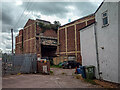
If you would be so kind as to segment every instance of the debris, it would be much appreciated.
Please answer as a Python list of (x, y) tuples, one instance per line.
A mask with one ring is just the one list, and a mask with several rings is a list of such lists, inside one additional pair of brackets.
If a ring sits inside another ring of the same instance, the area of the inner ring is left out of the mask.
[(66, 73), (64, 72), (62, 72), (62, 75), (66, 75)]
[(105, 88), (118, 88), (118, 85), (110, 82), (97, 80), (94, 80), (96, 83)]
[(81, 74), (77, 74), (76, 77), (76, 79), (79, 79), (83, 81), (84, 80)]
[(21, 75), (21, 73), (17, 73), (17, 75)]

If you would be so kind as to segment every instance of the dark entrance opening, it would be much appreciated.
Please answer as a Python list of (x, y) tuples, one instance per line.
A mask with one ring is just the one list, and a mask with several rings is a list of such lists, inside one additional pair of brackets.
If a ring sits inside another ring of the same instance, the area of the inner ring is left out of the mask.
[(44, 45), (41, 45), (41, 51), (42, 57), (55, 57), (56, 56), (56, 52), (57, 46)]
[(41, 51), (42, 59), (45, 59), (50, 60), (50, 64), (53, 65), (53, 57), (56, 57), (56, 54), (57, 46), (43, 45), (41, 45)]

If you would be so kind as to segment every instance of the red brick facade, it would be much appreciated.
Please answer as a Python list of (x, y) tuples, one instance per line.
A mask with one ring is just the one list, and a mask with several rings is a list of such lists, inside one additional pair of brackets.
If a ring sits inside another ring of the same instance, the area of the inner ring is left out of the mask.
[(69, 26), (71, 27), (67, 27), (67, 52), (74, 51), (75, 51), (75, 32), (74, 28), (76, 27), (72, 26)]
[[(59, 46), (60, 47), (59, 50), (60, 52), (65, 52), (65, 48), (66, 46), (65, 46), (66, 44), (65, 43), (66, 41), (65, 41), (65, 29), (59, 31), (59, 36), (62, 38), (59, 38), (59, 42), (61, 42), (61, 44), (59, 43)], [(61, 45), (62, 44), (62, 45)]]
[(57, 38), (57, 33), (53, 30), (46, 30), (43, 34), (42, 32), (41, 34), (42, 30), (38, 25), (37, 22), (38, 24), (38, 20), (32, 20), (30, 18), (24, 27), (24, 29), (19, 31), (19, 35), (17, 36), (16, 37), (16, 45), (15, 52), (16, 54), (20, 54), (24, 53), (22, 54), (32, 53), (36, 54), (41, 57), (42, 57), (41, 50), (41, 35), (46, 37), (50, 37)]
[(61, 56), (61, 55), (65, 55), (69, 56), (74, 55), (76, 58), (78, 62), (82, 63), (80, 49), (80, 35), (79, 30), (84, 27), (94, 22), (95, 22), (95, 18), (93, 14), (88, 16), (87, 16), (79, 19), (67, 24), (60, 27), (58, 31), (58, 44), (59, 44), (57, 48), (57, 54)]
[(57, 37), (57, 35), (55, 31), (53, 30), (46, 30), (43, 34), (43, 36), (53, 37)]
[(22, 43), (23, 39), (23, 30), (21, 30), (20, 29), (19, 34), (20, 35), (16, 36), (16, 47), (15, 52), (17, 52), (17, 54), (21, 54), (23, 51), (23, 41)]

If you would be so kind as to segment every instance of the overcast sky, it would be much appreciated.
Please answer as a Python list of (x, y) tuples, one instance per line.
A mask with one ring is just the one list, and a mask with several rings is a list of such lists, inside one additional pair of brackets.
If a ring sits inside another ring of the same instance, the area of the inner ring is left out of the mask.
[[(2, 26), (2, 32), (2, 37), (0, 45), (1, 46), (0, 49), (4, 52), (9, 52), (11, 49), (11, 36), (10, 29), (13, 28), (14, 30), (14, 45), (15, 43), (15, 37), (18, 33), (19, 29), (24, 27), (25, 24), (29, 18), (32, 19), (40, 19), (50, 21), (52, 24), (56, 19), (56, 21), (60, 21), (61, 25), (63, 25), (67, 23), (71, 20), (72, 21), (80, 18), (87, 15), (94, 13), (99, 6), (103, 0), (99, 0), (99, 2), (92, 2), (96, 0), (88, 0), (88, 2), (22, 2), (22, 0), (14, 0), (14, 2), (2, 2), (2, 18), (0, 18), (0, 23), (3, 22), (0, 25), (1, 28)], [(14, 47), (15, 49), (15, 44)], [(27, 0), (29, 1), (31, 0)]]

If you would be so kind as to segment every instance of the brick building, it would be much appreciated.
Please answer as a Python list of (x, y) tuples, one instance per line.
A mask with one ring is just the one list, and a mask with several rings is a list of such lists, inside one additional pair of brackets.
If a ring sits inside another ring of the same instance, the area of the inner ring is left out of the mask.
[(29, 19), (23, 29), (19, 31), (19, 35), (17, 36), (16, 37), (16, 42), (15, 46), (16, 44), (15, 53), (18, 54), (23, 54), (32, 53), (37, 54), (38, 57), (52, 57), (56, 56), (57, 42), (57, 35), (56, 31), (52, 29), (48, 30), (45, 30), (43, 33), (43, 29), (39, 26), (39, 23), (44, 23), (44, 25), (48, 25), (52, 24), (48, 21), (40, 20), (39, 19), (33, 20)]
[(60, 27), (59, 26), (58, 35), (58, 40), (57, 55), (60, 56), (68, 56), (68, 60), (70, 58), (74, 58), (79, 62), (81, 63), (82, 62), (81, 58), (80, 41), (80, 35), (79, 30), (84, 27), (94, 22), (95, 20), (94, 14), (90, 14), (92, 15), (89, 15), (74, 21), (64, 25)]
[(15, 49), (16, 47), (15, 52), (18, 54), (23, 53), (23, 30), (22, 28), (19, 32), (19, 34), (20, 35), (16, 36), (16, 46)]

